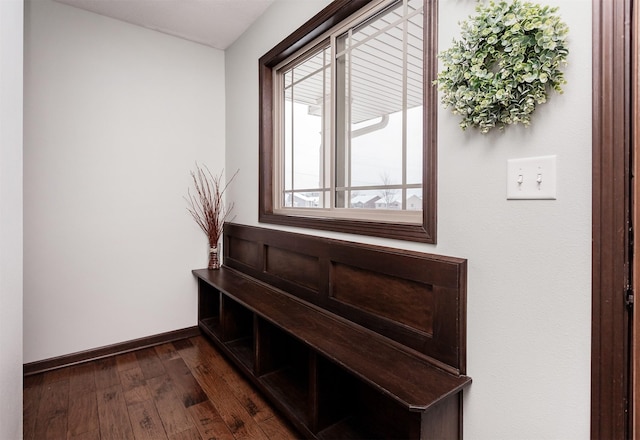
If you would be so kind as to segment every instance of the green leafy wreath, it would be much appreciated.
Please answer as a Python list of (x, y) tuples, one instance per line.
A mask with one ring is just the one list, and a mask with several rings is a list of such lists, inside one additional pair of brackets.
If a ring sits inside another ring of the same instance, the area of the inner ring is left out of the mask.
[(479, 4), (476, 9), (477, 14), (461, 24), (461, 39), (453, 42), (453, 46), (439, 54), (445, 68), (439, 73), (436, 81), (442, 94), (441, 100), (445, 107), (452, 107), (452, 113), (462, 115), (461, 128), (476, 127), (484, 134), (495, 127), (503, 130), (506, 125), (520, 123), (529, 126), (536, 105), (546, 102), (549, 88), (562, 93), (561, 85), (566, 83), (561, 67), (566, 64), (568, 52), (565, 39), (569, 29), (556, 14), (558, 8), (514, 0), (511, 4), (504, 1), (496, 3), (492, 0), (486, 7)]

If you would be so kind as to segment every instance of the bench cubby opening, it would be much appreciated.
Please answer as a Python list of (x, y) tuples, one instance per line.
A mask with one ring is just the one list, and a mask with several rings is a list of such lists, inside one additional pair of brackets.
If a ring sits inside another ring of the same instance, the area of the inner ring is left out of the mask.
[(306, 346), (281, 330), (263, 319), (257, 318), (257, 324), (256, 365), (255, 374), (261, 384), (270, 393), (291, 413), (304, 425), (308, 425), (310, 420), (309, 411), (310, 352)]
[(221, 334), (220, 323), (220, 303), (221, 293), (214, 287), (200, 279), (198, 281), (198, 324), (201, 331), (210, 336), (218, 335), (218, 338)]
[(225, 344), (233, 355), (250, 370), (253, 369), (254, 361), (254, 314), (242, 305), (225, 295), (221, 295), (220, 304), (220, 326), (221, 330), (220, 337), (221, 341)]

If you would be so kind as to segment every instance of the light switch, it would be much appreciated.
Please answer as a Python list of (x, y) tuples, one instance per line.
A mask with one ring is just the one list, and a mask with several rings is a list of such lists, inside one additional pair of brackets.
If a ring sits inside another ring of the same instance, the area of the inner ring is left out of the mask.
[(551, 156), (546, 156), (517, 159), (509, 159), (507, 166), (507, 199), (512, 200), (522, 199), (541, 200), (556, 200), (556, 155)]

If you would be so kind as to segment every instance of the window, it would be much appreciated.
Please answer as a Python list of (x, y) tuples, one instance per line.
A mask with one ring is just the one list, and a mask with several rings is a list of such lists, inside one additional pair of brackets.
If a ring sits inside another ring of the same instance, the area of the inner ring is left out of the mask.
[(435, 243), (436, 153), (435, 149), (436, 95), (431, 84), (435, 76), (435, 7), (430, 0), (344, 0), (334, 2), (260, 60), (261, 112), (260, 157), (260, 221), (266, 222)]

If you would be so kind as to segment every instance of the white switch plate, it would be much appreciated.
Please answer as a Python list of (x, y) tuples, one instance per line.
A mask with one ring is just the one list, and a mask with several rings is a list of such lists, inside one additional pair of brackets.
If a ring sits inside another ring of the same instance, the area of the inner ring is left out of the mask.
[(524, 199), (535, 200), (556, 200), (556, 155), (551, 156), (546, 156), (517, 159), (509, 159), (507, 165), (507, 199), (512, 200)]

